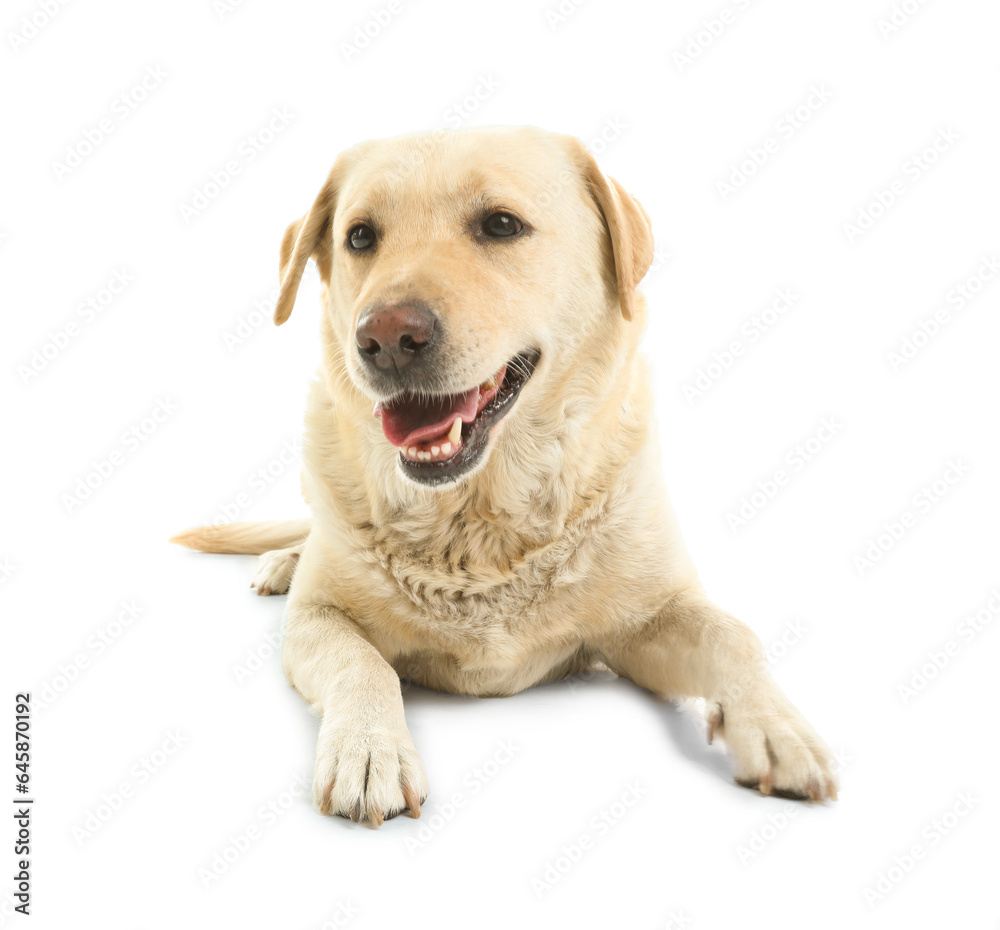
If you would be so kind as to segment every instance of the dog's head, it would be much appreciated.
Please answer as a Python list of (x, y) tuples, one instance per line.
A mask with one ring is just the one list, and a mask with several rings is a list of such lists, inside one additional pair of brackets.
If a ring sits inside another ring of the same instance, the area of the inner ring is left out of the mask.
[(408, 480), (427, 486), (447, 486), (483, 467), (493, 444), (501, 441), (501, 420), (514, 420), (547, 403), (604, 345), (621, 343), (621, 332), (642, 305), (634, 290), (651, 263), (653, 251), (649, 220), (639, 204), (601, 171), (579, 140), (534, 129), (496, 128), (485, 130), (446, 131), (362, 144), (339, 157), (308, 214), (288, 228), (281, 249), (281, 287), (274, 318), (279, 325), (289, 318), (305, 263), (314, 258), (325, 289), (328, 367), (346, 373), (350, 384), (374, 402), (385, 443), (398, 448), (397, 467)]

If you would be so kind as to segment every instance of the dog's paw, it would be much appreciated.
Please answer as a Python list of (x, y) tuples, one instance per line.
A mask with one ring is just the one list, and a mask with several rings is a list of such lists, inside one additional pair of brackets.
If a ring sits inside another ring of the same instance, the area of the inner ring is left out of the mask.
[(256, 589), (258, 595), (267, 596), (273, 594), (283, 594), (287, 593), (301, 550), (301, 546), (264, 552), (259, 558), (257, 570), (250, 586)]
[(319, 738), (313, 788), (314, 805), (322, 813), (348, 817), (355, 822), (367, 821), (378, 828), (384, 821), (407, 809), (413, 818), (419, 818), (421, 806), (428, 796), (428, 783), (415, 746), (406, 727), (371, 728), (324, 718)]
[(746, 787), (757, 788), (764, 794), (814, 801), (837, 800), (839, 783), (830, 750), (801, 714), (780, 694), (751, 701), (710, 702), (707, 709), (709, 743), (716, 734), (722, 737), (734, 762), (737, 783)]

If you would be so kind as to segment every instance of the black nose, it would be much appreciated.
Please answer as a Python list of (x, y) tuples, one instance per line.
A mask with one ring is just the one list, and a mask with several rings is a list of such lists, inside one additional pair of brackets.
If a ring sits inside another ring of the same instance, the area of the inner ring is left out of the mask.
[(383, 370), (392, 369), (399, 370), (415, 359), (432, 341), (436, 322), (435, 316), (426, 308), (413, 304), (397, 304), (370, 310), (364, 314), (357, 325), (356, 340), (361, 357), (369, 364)]

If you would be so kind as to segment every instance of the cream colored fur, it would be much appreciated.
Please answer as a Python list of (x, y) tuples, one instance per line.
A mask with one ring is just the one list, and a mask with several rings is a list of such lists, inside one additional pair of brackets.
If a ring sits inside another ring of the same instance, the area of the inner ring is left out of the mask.
[[(475, 695), (510, 695), (545, 680), (603, 665), (665, 697), (697, 696), (708, 701), (711, 732), (724, 734), (740, 783), (817, 800), (837, 797), (829, 750), (771, 679), (756, 635), (705, 597), (660, 477), (649, 374), (637, 350), (647, 311), (636, 287), (652, 260), (652, 237), (645, 211), (615, 182), (604, 176), (579, 141), (538, 130), (502, 128), (437, 133), (363, 144), (340, 156), (309, 213), (289, 228), (281, 248), (282, 288), (275, 321), (288, 319), (305, 262), (315, 259), (323, 282), (322, 367), (307, 404), (303, 486), (313, 514), (312, 525), (248, 524), (189, 532), (177, 541), (210, 551), (285, 551), (266, 555), (255, 581), (260, 593), (279, 593), (292, 580), (285, 623), (284, 668), (291, 684), (322, 712), (313, 795), (317, 809), (378, 823), (405, 808), (418, 815), (428, 784), (404, 720), (400, 675), (432, 688)], [(431, 489), (408, 480), (372, 412), (373, 393), (353, 345), (360, 312), (375, 300), (412, 299), (415, 294), (431, 305), (445, 326), (449, 363), (435, 388), (453, 394), (479, 383), (525, 347), (541, 349), (540, 363), (508, 416), (494, 426), (483, 465), (455, 485)], [(485, 250), (467, 231), (470, 206), (487, 199), (531, 223), (533, 235), (500, 251)], [(360, 260), (343, 246), (349, 227), (374, 216), (382, 231), (377, 258)]]

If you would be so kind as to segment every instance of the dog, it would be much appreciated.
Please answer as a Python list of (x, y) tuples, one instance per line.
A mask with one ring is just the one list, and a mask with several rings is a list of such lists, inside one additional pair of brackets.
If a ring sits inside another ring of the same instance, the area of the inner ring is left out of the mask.
[(202, 551), (263, 554), (254, 584), (260, 594), (288, 593), (283, 640), (283, 669), (292, 686), (322, 714), (312, 793), (317, 810), (376, 825), (407, 809), (416, 818), (428, 793), (427, 779), (404, 719), (401, 677), (432, 689), (481, 696), (509, 696), (538, 683), (604, 667), (665, 698), (696, 697), (706, 701), (708, 741), (722, 734), (740, 785), (799, 799), (836, 800), (838, 784), (830, 750), (770, 677), (757, 635), (706, 597), (684, 544), (661, 475), (648, 368), (638, 350), (647, 308), (637, 288), (653, 259), (649, 216), (576, 139), (531, 128), (500, 127), (443, 131), (363, 143), (339, 156), (306, 216), (288, 226), (282, 244), (275, 324), (288, 320), (307, 260), (317, 265), (322, 289), (322, 366), (307, 403), (302, 484), (312, 520), (222, 525), (191, 530), (171, 540)]

